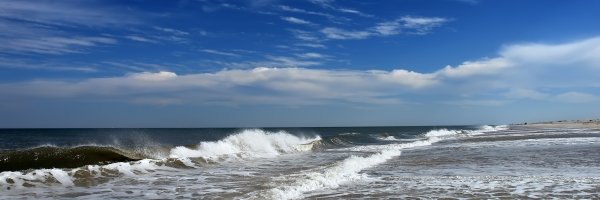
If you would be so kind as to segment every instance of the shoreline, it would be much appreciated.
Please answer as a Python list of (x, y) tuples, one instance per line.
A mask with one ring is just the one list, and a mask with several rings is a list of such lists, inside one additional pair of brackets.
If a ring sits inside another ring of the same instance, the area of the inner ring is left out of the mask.
[(600, 119), (591, 119), (587, 120), (560, 120), (556, 121), (536, 122), (529, 123), (527, 122), (519, 124), (511, 124), (511, 126), (523, 127), (532, 128), (573, 128), (592, 129), (596, 129), (600, 130)]

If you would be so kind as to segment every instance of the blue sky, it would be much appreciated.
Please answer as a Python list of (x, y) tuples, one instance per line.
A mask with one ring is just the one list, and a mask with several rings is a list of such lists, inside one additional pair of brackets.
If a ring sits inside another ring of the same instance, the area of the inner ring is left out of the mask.
[(217, 0), (141, 1), (28, 1), (6, 0), (0, 2), (0, 121), (0, 127), (222, 127), (410, 125), (475, 124), (499, 124), (546, 120), (600, 118), (600, 85), (600, 5), (599, 1), (474, 0), (404, 1), (280, 0), (231, 1)]

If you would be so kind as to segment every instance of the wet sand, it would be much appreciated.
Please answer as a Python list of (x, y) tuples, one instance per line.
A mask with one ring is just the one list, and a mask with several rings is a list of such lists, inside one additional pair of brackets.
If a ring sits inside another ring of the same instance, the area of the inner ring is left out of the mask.
[(526, 123), (511, 125), (512, 126), (518, 126), (528, 128), (572, 128), (593, 129), (600, 130), (600, 119), (592, 119), (590, 120), (562, 120), (556, 121), (540, 122)]

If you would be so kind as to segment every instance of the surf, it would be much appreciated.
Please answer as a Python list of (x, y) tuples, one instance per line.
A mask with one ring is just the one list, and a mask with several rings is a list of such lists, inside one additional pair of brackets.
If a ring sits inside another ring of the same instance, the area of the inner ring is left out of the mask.
[[(65, 186), (92, 186), (122, 176), (134, 176), (154, 173), (158, 171), (171, 171), (188, 170), (213, 165), (221, 165), (226, 160), (242, 164), (248, 160), (257, 159), (271, 159), (286, 154), (303, 154), (317, 151), (319, 152), (336, 151), (361, 152), (362, 156), (350, 156), (346, 160), (333, 165), (338, 167), (325, 169), (323, 177), (334, 182), (324, 184), (328, 187), (343, 184), (354, 177), (359, 177), (358, 173), (363, 170), (381, 164), (387, 160), (400, 155), (400, 149), (427, 146), (442, 140), (464, 134), (467, 130), (436, 129), (422, 132), (409, 140), (398, 140), (382, 141), (376, 136), (384, 133), (357, 133), (347, 134), (341, 133), (329, 134), (321, 132), (326, 135), (293, 133), (282, 130), (245, 129), (232, 132), (222, 138), (212, 141), (199, 141), (194, 145), (171, 146), (156, 144), (135, 149), (119, 147), (86, 145), (67, 147), (45, 146), (0, 152), (0, 186), (7, 188), (45, 187), (57, 184)], [(307, 189), (292, 189), (288, 188), (279, 189), (303, 192)], [(316, 180), (306, 180), (308, 185)], [(298, 181), (298, 185), (305, 184)]]

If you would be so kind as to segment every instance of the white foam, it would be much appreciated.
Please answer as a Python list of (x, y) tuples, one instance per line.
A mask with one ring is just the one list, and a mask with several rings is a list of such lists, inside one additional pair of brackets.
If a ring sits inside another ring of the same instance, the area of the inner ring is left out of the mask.
[(101, 166), (97, 165), (89, 165), (82, 167), (69, 170), (65, 169), (39, 169), (27, 172), (15, 172), (9, 171), (0, 173), (0, 186), (5, 186), (19, 188), (24, 188), (25, 183), (36, 186), (45, 186), (52, 185), (53, 181), (48, 182), (48, 178), (52, 178), (58, 182), (61, 186), (74, 186), (75, 174), (81, 170), (87, 170), (92, 176), (101, 176), (103, 171), (110, 170), (118, 172), (116, 175), (134, 176), (138, 174), (147, 174), (159, 167), (155, 164), (158, 160), (145, 159), (139, 161), (128, 163), (130, 162), (120, 162)]
[(102, 169), (115, 170), (122, 174), (130, 176), (134, 176), (137, 174), (141, 174), (150, 173), (148, 172), (154, 170), (158, 167), (155, 163), (155, 160), (148, 159), (144, 159), (144, 160), (137, 161), (132, 163), (126, 162), (122, 162), (114, 163), (106, 165), (99, 167)]
[(74, 184), (70, 177), (68, 173), (62, 170), (58, 169), (51, 169), (49, 172), (55, 179), (63, 185), (66, 186), (73, 186)]
[(19, 172), (4, 172), (0, 173), (0, 186), (14, 186), (17, 188), (24, 188), (23, 183), (28, 183), (34, 185), (38, 185), (48, 180), (47, 177), (52, 177), (62, 185), (67, 186), (73, 186), (74, 184), (71, 177), (67, 172), (60, 169), (39, 169), (27, 173)]
[(499, 125), (495, 126), (485, 125), (480, 127), (480, 131), (485, 132), (492, 132), (508, 130), (509, 128), (509, 126), (507, 125)]
[(452, 136), (461, 133), (461, 132), (462, 131), (458, 130), (439, 129), (436, 130), (434, 130), (428, 131), (428, 132), (424, 134), (424, 136), (429, 138), (436, 137), (443, 137)]
[(382, 140), (391, 141), (398, 141), (398, 139), (393, 136), (389, 136), (385, 137), (381, 137), (380, 139)]
[(500, 125), (494, 126), (488, 125), (484, 125), (478, 128), (480, 129), (477, 130), (467, 131), (466, 133), (471, 136), (479, 135), (487, 133), (502, 131), (508, 130), (510, 127), (507, 125)]
[(184, 157), (180, 158), (176, 158), (180, 161), (185, 165), (189, 167), (195, 168), (197, 167), (192, 161), (192, 160), (187, 157)]
[[(378, 152), (384, 149), (401, 149), (419, 147), (424, 146), (428, 146), (440, 141), (444, 138), (449, 138), (447, 137), (453, 136), (461, 132), (461, 131), (442, 129), (434, 130), (428, 132), (424, 134), (425, 138), (407, 143), (399, 143), (383, 145), (372, 145), (358, 146), (341, 149), (338, 150), (345, 151), (350, 151), (371, 152)], [(399, 141), (401, 140), (396, 140)]]
[(424, 134), (425, 137), (430, 138), (436, 137), (441, 138), (446, 138), (454, 136), (461, 136), (478, 135), (486, 133), (501, 131), (508, 130), (510, 126), (504, 125), (491, 126), (489, 125), (484, 125), (475, 130), (456, 130), (440, 129), (428, 131), (428, 132)]
[(338, 163), (332, 167), (326, 169), (322, 172), (313, 172), (305, 174), (303, 179), (298, 180), (290, 185), (274, 188), (267, 192), (271, 199), (293, 199), (300, 198), (302, 194), (311, 191), (329, 188), (335, 188), (342, 184), (352, 181), (356, 181), (365, 178), (366, 174), (360, 174), (360, 171), (380, 164), (402, 153), (399, 149), (391, 149), (389, 150), (383, 150), (380, 152), (366, 157), (352, 156)]
[(213, 159), (223, 156), (232, 156), (230, 155), (245, 157), (269, 157), (285, 153), (307, 151), (312, 150), (312, 141), (320, 140), (319, 136), (312, 138), (305, 138), (296, 136), (282, 131), (278, 132), (268, 132), (258, 129), (252, 129), (250, 130), (244, 130), (241, 132), (227, 137), (219, 141), (201, 142), (196, 148), (192, 149), (181, 146), (171, 149), (170, 156), (171, 158), (194, 157), (201, 157), (209, 159)]

